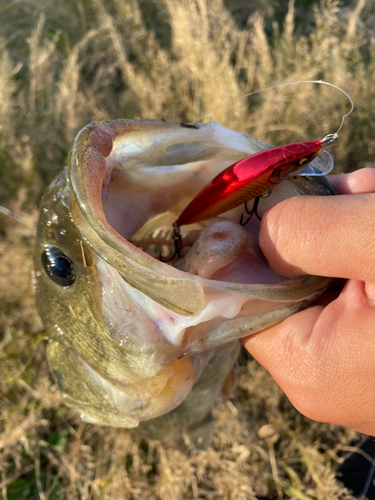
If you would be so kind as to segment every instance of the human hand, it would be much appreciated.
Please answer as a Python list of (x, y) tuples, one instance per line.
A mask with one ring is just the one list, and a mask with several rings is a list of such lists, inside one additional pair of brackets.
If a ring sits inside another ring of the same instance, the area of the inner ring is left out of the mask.
[(341, 196), (323, 197), (297, 197), (284, 201), (273, 207), (263, 216), (260, 233), (260, 245), (272, 268), (280, 274), (290, 277), (306, 274), (318, 275), (348, 279), (343, 289), (332, 296), (332, 292), (327, 292), (310, 307), (293, 315), (282, 322), (261, 332), (242, 339), (245, 348), (268, 370), (295, 407), (303, 414), (311, 419), (337, 424), (369, 434), (375, 434), (375, 169), (363, 169), (351, 174), (334, 176), (329, 180)]

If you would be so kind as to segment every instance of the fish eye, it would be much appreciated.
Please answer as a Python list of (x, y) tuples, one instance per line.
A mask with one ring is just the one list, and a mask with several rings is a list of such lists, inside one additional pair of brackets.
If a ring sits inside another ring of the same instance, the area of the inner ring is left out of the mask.
[(42, 254), (41, 258), (43, 266), (47, 274), (51, 279), (53, 281), (61, 286), (66, 287), (72, 285), (75, 280), (75, 275), (73, 262), (70, 259), (62, 250), (54, 246), (47, 246)]
[(301, 166), (307, 163), (309, 160), (307, 157), (302, 158), (299, 162), (300, 167)]

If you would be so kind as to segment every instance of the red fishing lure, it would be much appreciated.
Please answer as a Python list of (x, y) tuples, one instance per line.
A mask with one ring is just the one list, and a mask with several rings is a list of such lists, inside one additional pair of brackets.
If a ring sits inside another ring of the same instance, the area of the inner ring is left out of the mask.
[[(306, 80), (295, 82), (288, 82), (251, 92), (230, 101), (227, 105), (240, 99), (272, 89), (296, 84), (309, 83), (323, 84), (334, 88), (343, 93), (349, 100), (351, 104), (351, 110), (342, 117), (340, 126), (335, 134), (329, 134), (320, 141), (310, 141), (285, 145), (269, 149), (253, 155), (233, 164), (218, 175), (194, 198), (181, 214), (174, 224), (173, 236), (178, 254), (178, 246), (181, 242), (180, 231), (180, 226), (201, 221), (215, 217), (248, 201), (255, 199), (254, 208), (250, 214), (255, 213), (259, 197), (263, 195), (291, 174), (299, 171), (310, 162), (322, 151), (323, 147), (331, 143), (337, 138), (345, 119), (354, 109), (353, 101), (347, 93), (333, 84), (319, 80)], [(198, 119), (200, 120), (213, 112), (212, 111)]]
[(227, 168), (220, 173), (205, 187), (199, 193), (184, 210), (174, 224), (177, 230), (180, 226), (198, 222), (215, 217), (236, 207), (262, 195), (284, 180), (289, 175), (300, 170), (317, 156), (325, 145), (332, 142), (331, 136), (327, 136), (323, 140), (295, 143), (272, 148), (255, 154), (237, 162)]

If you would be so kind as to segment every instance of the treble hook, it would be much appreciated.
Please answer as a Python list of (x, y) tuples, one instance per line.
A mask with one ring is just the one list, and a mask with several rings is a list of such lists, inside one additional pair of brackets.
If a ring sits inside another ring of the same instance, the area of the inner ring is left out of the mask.
[(175, 249), (174, 254), (169, 258), (165, 260), (162, 257), (160, 252), (159, 260), (162, 262), (165, 263), (172, 261), (176, 256), (181, 257), (180, 251), (182, 247), (182, 240), (181, 236), (180, 227), (175, 223), (172, 224), (173, 228), (173, 232), (172, 237), (174, 243)]
[(261, 217), (258, 213), (257, 209), (259, 204), (260, 198), (265, 198), (269, 196), (272, 192), (272, 188), (263, 194), (255, 198), (254, 201), (251, 211), (250, 212), (247, 205), (248, 201), (244, 204), (244, 208), (245, 212), (249, 215), (249, 217), (244, 223), (243, 218), (243, 214), (242, 212), (241, 217), (239, 223), (241, 226), (245, 226), (251, 219), (254, 214), (261, 222)]

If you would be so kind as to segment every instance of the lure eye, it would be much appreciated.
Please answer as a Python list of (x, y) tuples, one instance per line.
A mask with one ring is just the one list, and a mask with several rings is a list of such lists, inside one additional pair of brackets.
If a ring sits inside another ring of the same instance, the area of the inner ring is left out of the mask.
[(64, 253), (64, 252), (57, 247), (53, 246), (47, 246), (42, 254), (41, 258), (43, 266), (47, 274), (51, 279), (53, 281), (61, 286), (66, 287), (72, 285), (75, 280), (75, 275), (73, 262)]
[(306, 156), (305, 158), (303, 158), (299, 161), (299, 165), (301, 166), (307, 163), (309, 160)]

